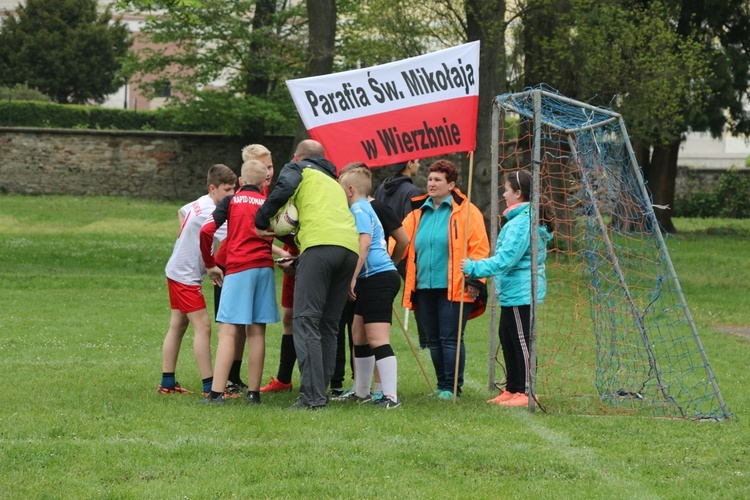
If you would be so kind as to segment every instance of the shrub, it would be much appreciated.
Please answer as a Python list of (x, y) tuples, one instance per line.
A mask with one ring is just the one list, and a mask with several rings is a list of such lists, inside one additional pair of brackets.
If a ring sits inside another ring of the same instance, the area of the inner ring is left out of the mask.
[(0, 87), (0, 100), (9, 101), (26, 101), (47, 102), (51, 101), (50, 97), (35, 89), (29, 87), (25, 84), (18, 84), (12, 87)]
[(674, 216), (679, 217), (688, 217), (707, 218), (712, 217), (741, 218), (750, 218), (750, 176), (748, 172), (742, 172), (736, 169), (730, 169), (720, 176), (716, 188), (711, 192), (702, 191), (694, 193), (689, 197), (683, 197), (675, 199)]

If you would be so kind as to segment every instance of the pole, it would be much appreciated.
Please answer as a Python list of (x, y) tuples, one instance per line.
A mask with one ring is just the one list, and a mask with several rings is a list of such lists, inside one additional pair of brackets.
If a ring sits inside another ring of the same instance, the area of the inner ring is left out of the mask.
[[(461, 274), (461, 296), (459, 310), (457, 347), (454, 374), (453, 399), (453, 404), (456, 404), (457, 399), (458, 381), (458, 375), (460, 363), (461, 345), (462, 339), (464, 302), (465, 274)], [(471, 198), (473, 174), (474, 152), (472, 150), (470, 153), (468, 184), (467, 193), (467, 207), (466, 224), (463, 251), (463, 259), (466, 259), (468, 251), (468, 243), (470, 223)]]

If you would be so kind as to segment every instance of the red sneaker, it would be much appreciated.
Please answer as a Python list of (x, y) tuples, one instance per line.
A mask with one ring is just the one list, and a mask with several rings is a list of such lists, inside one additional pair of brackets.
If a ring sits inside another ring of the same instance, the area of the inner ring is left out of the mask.
[(277, 378), (272, 376), (270, 382), (266, 385), (260, 388), (260, 393), (273, 392), (277, 392), (292, 391), (292, 382), (288, 383), (284, 383), (280, 382)]
[(193, 394), (193, 391), (182, 388), (177, 382), (173, 388), (165, 388), (159, 385), (157, 391), (161, 394), (173, 394), (177, 393), (182, 394)]
[(515, 393), (512, 393), (506, 390), (503, 390), (498, 396), (492, 399), (488, 400), (487, 399), (487, 403), (491, 403), (498, 404), (503, 401), (506, 401), (513, 397)]
[(526, 394), (522, 393), (516, 393), (509, 399), (498, 403), (499, 405), (504, 406), (519, 407), (528, 406), (529, 402), (529, 398)]

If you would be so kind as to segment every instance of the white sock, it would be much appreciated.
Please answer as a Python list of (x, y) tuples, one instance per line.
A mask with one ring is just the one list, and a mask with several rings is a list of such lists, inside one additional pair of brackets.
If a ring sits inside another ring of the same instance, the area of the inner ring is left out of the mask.
[(383, 395), (394, 401), (398, 401), (397, 394), (397, 360), (395, 356), (388, 356), (377, 361), (377, 365), (381, 379)]
[(356, 377), (354, 388), (355, 394), (360, 397), (365, 397), (370, 394), (370, 388), (373, 376), (375, 364), (375, 356), (370, 356), (366, 357), (354, 357)]

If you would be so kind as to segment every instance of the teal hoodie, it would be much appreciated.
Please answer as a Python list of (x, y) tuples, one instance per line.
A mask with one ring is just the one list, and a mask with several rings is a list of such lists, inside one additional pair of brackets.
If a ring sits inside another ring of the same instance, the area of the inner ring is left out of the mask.
[[(507, 220), (498, 237), (494, 255), (488, 258), (476, 261), (467, 260), (464, 271), (470, 278), (493, 277), (500, 305), (505, 307), (531, 305), (531, 253), (530, 238), (531, 218), (529, 202), (514, 208), (506, 214)], [(544, 226), (540, 226), (538, 242), (538, 278), (537, 297), (538, 303), (542, 303), (546, 293), (545, 259), (547, 243), (552, 239), (552, 235)]]

